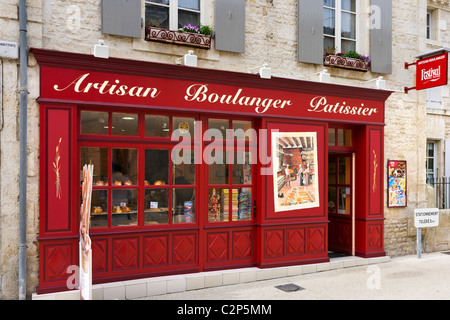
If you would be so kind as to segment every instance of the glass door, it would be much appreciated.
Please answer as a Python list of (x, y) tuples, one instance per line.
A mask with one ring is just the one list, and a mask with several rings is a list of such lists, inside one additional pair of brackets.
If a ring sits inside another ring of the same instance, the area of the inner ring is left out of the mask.
[(354, 234), (354, 221), (353, 213), (354, 201), (353, 178), (353, 154), (330, 154), (328, 166), (329, 170), (328, 183), (328, 214), (330, 222), (329, 229), (329, 250), (335, 252), (346, 254), (352, 254), (353, 250)]

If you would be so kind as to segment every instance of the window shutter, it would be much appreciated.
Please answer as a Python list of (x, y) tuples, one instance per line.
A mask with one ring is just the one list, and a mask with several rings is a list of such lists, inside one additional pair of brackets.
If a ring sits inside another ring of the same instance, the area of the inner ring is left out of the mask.
[(141, 22), (142, 18), (141, 0), (101, 0), (102, 22), (102, 33), (137, 38), (142, 38)]
[(312, 0), (298, 0), (298, 61), (301, 62), (317, 64), (323, 64), (323, 57), (324, 53), (323, 42), (324, 42), (323, 35), (323, 1)]
[(390, 74), (392, 71), (392, 0), (371, 0), (371, 14), (370, 18), (371, 28), (370, 32), (371, 52), (370, 56), (371, 60), (371, 71), (373, 72)]
[(232, 52), (243, 53), (245, 52), (245, 0), (216, 0), (215, 9), (215, 17), (216, 21), (215, 26), (215, 49)]

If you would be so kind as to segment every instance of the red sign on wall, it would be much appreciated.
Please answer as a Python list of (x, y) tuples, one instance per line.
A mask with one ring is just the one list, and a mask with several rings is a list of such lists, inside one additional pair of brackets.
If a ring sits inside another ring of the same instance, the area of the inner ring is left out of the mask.
[(446, 85), (448, 81), (448, 53), (446, 53), (431, 57), (419, 60), (416, 64), (417, 65), (416, 84), (416, 90), (421, 90), (430, 88), (440, 86)]

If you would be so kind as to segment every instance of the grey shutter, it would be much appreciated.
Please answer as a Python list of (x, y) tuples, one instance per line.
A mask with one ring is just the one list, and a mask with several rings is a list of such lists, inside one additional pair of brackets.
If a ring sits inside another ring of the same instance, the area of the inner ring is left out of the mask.
[(101, 4), (102, 18), (102, 33), (116, 35), (138, 38), (142, 38), (141, 25), (142, 15), (141, 0), (102, 0)]
[(245, 52), (245, 0), (216, 0), (215, 7), (215, 49), (232, 52), (243, 53)]
[(323, 42), (324, 42), (323, 35), (323, 0), (298, 0), (298, 61), (301, 62), (317, 64), (323, 64), (323, 57), (324, 53)]
[(391, 74), (392, 72), (392, 0), (371, 0), (371, 12), (370, 21), (371, 25), (370, 29), (371, 55), (370, 53), (371, 63), (371, 68), (372, 72)]

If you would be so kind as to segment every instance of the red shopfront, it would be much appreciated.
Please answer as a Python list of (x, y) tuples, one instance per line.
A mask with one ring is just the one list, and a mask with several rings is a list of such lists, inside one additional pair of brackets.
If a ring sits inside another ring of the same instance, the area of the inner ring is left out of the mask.
[(383, 167), (384, 105), (391, 92), (385, 91), (278, 78), (262, 79), (256, 75), (120, 59), (98, 59), (93, 56), (37, 49), (31, 49), (40, 66), (40, 252), (39, 293), (67, 290), (68, 266), (78, 265), (78, 256), (81, 168), (86, 163), (94, 164), (94, 182), (92, 199), (91, 232), (93, 255), (93, 283), (100, 283), (157, 276), (256, 266), (262, 268), (329, 261), (328, 250), (366, 257), (383, 256)]

